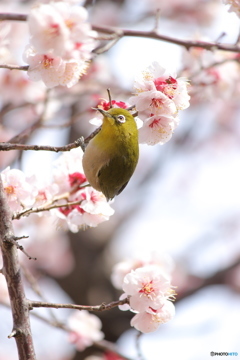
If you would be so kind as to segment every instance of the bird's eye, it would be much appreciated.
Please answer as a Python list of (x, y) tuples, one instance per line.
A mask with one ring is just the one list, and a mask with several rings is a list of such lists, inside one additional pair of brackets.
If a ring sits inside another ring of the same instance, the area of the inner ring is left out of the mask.
[(118, 114), (117, 119), (120, 123), (124, 123), (126, 120), (124, 115), (119, 115)]

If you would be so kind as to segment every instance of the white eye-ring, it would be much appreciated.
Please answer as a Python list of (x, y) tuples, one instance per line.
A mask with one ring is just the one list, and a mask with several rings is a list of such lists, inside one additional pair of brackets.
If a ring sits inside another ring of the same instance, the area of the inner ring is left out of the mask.
[(120, 123), (125, 123), (126, 120), (124, 115), (119, 115), (118, 114), (117, 119)]

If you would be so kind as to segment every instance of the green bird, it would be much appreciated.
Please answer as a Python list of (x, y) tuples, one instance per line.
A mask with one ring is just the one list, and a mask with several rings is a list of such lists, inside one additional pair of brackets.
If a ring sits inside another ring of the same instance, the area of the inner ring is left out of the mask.
[(108, 200), (113, 198), (117, 195), (121, 193), (128, 183), (135, 170), (139, 156), (138, 133), (136, 122), (132, 114), (127, 110), (120, 108), (112, 108), (106, 111), (99, 108), (97, 109), (103, 116), (103, 122), (100, 131), (91, 139), (86, 148), (83, 157), (83, 168), (87, 179), (91, 186), (97, 190), (102, 192)]

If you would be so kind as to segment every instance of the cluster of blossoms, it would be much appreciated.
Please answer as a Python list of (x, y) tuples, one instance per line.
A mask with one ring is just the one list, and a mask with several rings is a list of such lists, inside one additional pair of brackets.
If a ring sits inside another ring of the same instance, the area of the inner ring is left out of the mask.
[(79, 203), (68, 206), (60, 207), (60, 210), (56, 210), (58, 216), (68, 224), (69, 229), (73, 232), (77, 232), (80, 228), (84, 228), (85, 226), (89, 226), (93, 227), (104, 221), (108, 220), (111, 215), (113, 215), (114, 211), (106, 200), (105, 196), (101, 193), (89, 186), (84, 186), (88, 183), (82, 168), (82, 157), (83, 153), (81, 149), (77, 148), (65, 153), (61, 155), (55, 163), (55, 168), (53, 171), (53, 177), (54, 183), (58, 185), (60, 194), (67, 193), (68, 194), (68, 202), (75, 203), (75, 202)]
[(91, 57), (91, 53), (96, 45), (96, 41), (97, 33), (91, 30), (91, 26), (87, 21), (88, 14), (85, 8), (60, 1), (43, 4), (37, 4), (30, 12), (28, 17), (29, 29), (31, 37), (30, 43), (25, 50), (24, 59), (29, 66), (28, 75), (32, 81), (43, 80), (46, 86), (50, 88), (59, 85), (70, 87), (77, 83), (82, 74), (84, 74), (88, 66), (88, 62)]
[(190, 97), (187, 91), (188, 81), (184, 78), (177, 78), (170, 75), (156, 62), (155, 62), (143, 72), (140, 77), (136, 79), (134, 85), (135, 95), (129, 99), (130, 104), (135, 105), (143, 124), (139, 131), (139, 142), (148, 144), (149, 145), (154, 145), (157, 143), (163, 144), (170, 139), (174, 130), (177, 126), (179, 122), (178, 111), (185, 109), (189, 106), (189, 101)]
[[(53, 182), (44, 184), (38, 182), (36, 176), (26, 177), (21, 170), (6, 168), (1, 174), (3, 184), (11, 210), (15, 212), (25, 211), (29, 209), (34, 211), (34, 208), (44, 211), (50, 209), (51, 214), (56, 216), (60, 225), (67, 224), (69, 229), (73, 232), (77, 232), (81, 228), (88, 226), (93, 227), (104, 221), (108, 220), (111, 215), (113, 215), (114, 211), (107, 202), (103, 194), (86, 185), (87, 181), (82, 169), (82, 150), (77, 148), (61, 155), (55, 163), (55, 168), (53, 171)], [(64, 205), (69, 202), (71, 205)]]
[[(171, 277), (170, 273), (172, 269), (172, 263), (168, 260), (170, 259), (153, 257), (151, 259), (145, 260), (141, 259), (135, 260), (130, 260), (120, 263), (115, 266), (112, 278), (114, 284), (119, 287), (122, 278), (122, 282), (121, 286), (124, 291), (120, 299), (129, 298), (129, 305), (122, 305), (118, 307), (122, 310), (130, 310), (136, 314), (131, 321), (131, 325), (141, 332), (146, 333), (154, 331), (158, 328), (160, 324), (165, 323), (172, 319), (175, 313), (175, 308), (173, 304), (170, 300), (174, 298), (175, 292), (171, 285)], [(133, 268), (130, 270), (131, 263)]]

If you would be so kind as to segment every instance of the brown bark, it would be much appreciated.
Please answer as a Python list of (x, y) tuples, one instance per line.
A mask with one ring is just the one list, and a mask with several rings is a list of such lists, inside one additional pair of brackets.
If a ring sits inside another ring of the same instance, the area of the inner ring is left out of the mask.
[(25, 296), (22, 280), (17, 248), (14, 244), (15, 237), (14, 236), (11, 219), (12, 215), (8, 206), (5, 192), (4, 191), (2, 182), (0, 176), (0, 245), (2, 250), (3, 264), (3, 274), (5, 275), (8, 288), (13, 319), (13, 328), (9, 338), (13, 337), (15, 338), (19, 356), (19, 360), (36, 360), (30, 326), (28, 301)]

